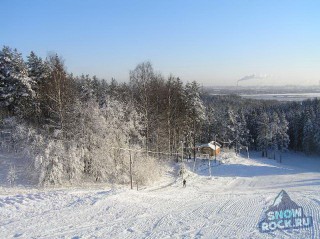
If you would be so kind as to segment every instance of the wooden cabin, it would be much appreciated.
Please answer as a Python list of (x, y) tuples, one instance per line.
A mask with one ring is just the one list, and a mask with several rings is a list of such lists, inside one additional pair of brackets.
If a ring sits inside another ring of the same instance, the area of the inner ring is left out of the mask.
[(202, 157), (207, 158), (209, 155), (209, 158), (211, 158), (215, 156), (215, 155), (219, 155), (221, 151), (221, 145), (219, 143), (212, 141), (206, 144), (202, 144), (197, 146), (197, 151), (199, 156)]

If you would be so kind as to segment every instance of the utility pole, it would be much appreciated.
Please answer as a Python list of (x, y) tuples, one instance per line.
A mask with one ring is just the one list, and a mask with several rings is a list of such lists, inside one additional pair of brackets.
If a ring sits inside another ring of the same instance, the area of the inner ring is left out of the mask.
[(133, 183), (132, 168), (132, 162), (131, 153), (131, 149), (129, 149), (130, 163), (130, 179), (131, 189), (133, 189)]
[[(193, 168), (193, 172), (195, 172), (196, 160), (195, 153), (196, 149), (194, 146), (194, 161)], [(198, 151), (198, 148), (197, 149)]]
[[(280, 163), (282, 163), (282, 159), (283, 147), (284, 149), (283, 144), (284, 144), (283, 141), (283, 134), (281, 137), (282, 140), (281, 145), (280, 158)], [(320, 81), (319, 82), (320, 84)]]
[(183, 161), (184, 151), (184, 143), (182, 140), (181, 142), (182, 146), (181, 144), (182, 148), (181, 157), (181, 161)]
[(235, 147), (236, 157), (238, 155), (237, 146), (237, 140), (235, 143)]
[(209, 174), (211, 178), (211, 167), (210, 158), (210, 154), (208, 159), (209, 169)]
[(215, 148), (215, 165), (217, 161), (217, 154), (216, 156), (217, 152), (217, 148), (216, 139), (216, 133), (215, 136), (215, 142), (214, 140), (215, 144), (214, 142)]

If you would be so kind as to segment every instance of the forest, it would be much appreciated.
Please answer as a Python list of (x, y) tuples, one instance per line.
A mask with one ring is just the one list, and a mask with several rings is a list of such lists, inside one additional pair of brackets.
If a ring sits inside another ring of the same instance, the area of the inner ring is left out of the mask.
[[(56, 54), (51, 54), (45, 60), (31, 52), (25, 59), (18, 50), (5, 46), (0, 51), (0, 111), (1, 149), (22, 155), (29, 164), (30, 178), (40, 185), (75, 183), (86, 181), (97, 182), (128, 183), (130, 179), (129, 170), (131, 166), (135, 180), (141, 184), (145, 184), (156, 179), (161, 173), (162, 168), (171, 160), (178, 160), (183, 149), (185, 155), (194, 155), (195, 146), (200, 143), (206, 143), (215, 139), (225, 147), (232, 148), (238, 152), (244, 149), (261, 151), (263, 156), (275, 157), (288, 150), (300, 151), (308, 154), (320, 154), (320, 99), (297, 102), (282, 102), (244, 99), (236, 95), (214, 96), (209, 94), (196, 81), (185, 83), (180, 78), (173, 75), (165, 76), (155, 70), (150, 62), (142, 62), (129, 72), (128, 82), (117, 82), (114, 78), (109, 81), (88, 75), (76, 76), (67, 71), (63, 59)], [(133, 158), (133, 164), (128, 158)]]

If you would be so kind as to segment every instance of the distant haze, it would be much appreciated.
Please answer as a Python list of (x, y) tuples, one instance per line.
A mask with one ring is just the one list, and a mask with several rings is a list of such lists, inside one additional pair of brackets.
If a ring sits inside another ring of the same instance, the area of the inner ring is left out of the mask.
[[(289, 0), (279, 1), (188, 1), (183, 0), (171, 1), (122, 0), (118, 1), (82, 1), (70, 0), (44, 1), (4, 0), (1, 4), (1, 20), (0, 45), (8, 45), (19, 50), (25, 57), (32, 50), (42, 57), (46, 57), (47, 53), (53, 51), (63, 56), (69, 71), (75, 74), (91, 74), (108, 80), (113, 77), (120, 81), (128, 81), (129, 71), (142, 61), (150, 60), (156, 70), (166, 76), (171, 73), (185, 81), (196, 80), (204, 85), (243, 85), (284, 85), (289, 84), (318, 85), (320, 78), (320, 19), (319, 15), (320, 1), (293, 1)], [(265, 75), (273, 77), (256, 77), (249, 80), (239, 80), (246, 76), (258, 76)]]

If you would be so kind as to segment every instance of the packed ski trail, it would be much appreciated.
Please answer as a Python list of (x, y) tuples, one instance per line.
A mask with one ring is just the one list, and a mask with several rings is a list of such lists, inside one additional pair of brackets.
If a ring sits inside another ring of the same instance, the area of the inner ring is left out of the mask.
[[(212, 178), (208, 177), (208, 168), (205, 162), (198, 161), (197, 173), (186, 172), (187, 188), (182, 188), (182, 178), (178, 177), (177, 167), (167, 172), (160, 182), (148, 187), (142, 188), (138, 191), (121, 187), (113, 188), (98, 186), (91, 189), (72, 188), (39, 190), (22, 187), (9, 188), (5, 187), (0, 188), (0, 209), (1, 215), (0, 228), (1, 238), (320, 238), (319, 224), (320, 220), (320, 165), (319, 160), (294, 154), (287, 154), (281, 164), (271, 159), (262, 159), (257, 154), (248, 159), (243, 156), (226, 157), (221, 165), (212, 165)], [(270, 206), (277, 195), (283, 188), (297, 204), (303, 207), (305, 213), (313, 217), (313, 226), (309, 228), (261, 233), (258, 228), (258, 224), (265, 210)], [(192, 170), (193, 162), (186, 163)]]

